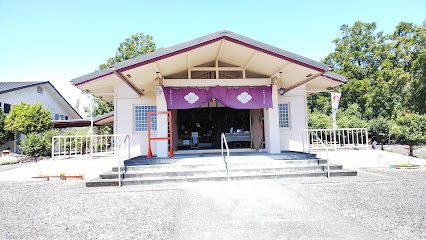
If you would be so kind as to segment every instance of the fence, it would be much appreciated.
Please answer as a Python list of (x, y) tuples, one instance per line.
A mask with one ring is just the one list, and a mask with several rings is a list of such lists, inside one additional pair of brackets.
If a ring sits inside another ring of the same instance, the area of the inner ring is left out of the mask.
[[(340, 129), (320, 129), (304, 130), (303, 135), (303, 151), (308, 150), (309, 152), (312, 150), (324, 150), (324, 146), (326, 146), (330, 149), (355, 149), (364, 148), (368, 150), (368, 130), (365, 128), (342, 128)], [(315, 135), (317, 135), (320, 140), (319, 141)], [(321, 145), (321, 140), (324, 144)]]
[(67, 157), (69, 158), (78, 156), (89, 155), (92, 157), (95, 156), (101, 156), (116, 155), (119, 153), (123, 154), (123, 148), (127, 148), (127, 151), (129, 151), (129, 141), (126, 142), (126, 138), (128, 138), (128, 135), (123, 134), (121, 135), (86, 135), (64, 136), (54, 136), (52, 139), (52, 144), (51, 153), (52, 159), (59, 157)]

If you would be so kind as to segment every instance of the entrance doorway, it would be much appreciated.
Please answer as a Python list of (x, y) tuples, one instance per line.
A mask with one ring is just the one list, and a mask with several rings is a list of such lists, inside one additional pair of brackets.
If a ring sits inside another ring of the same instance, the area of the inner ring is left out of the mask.
[(251, 144), (250, 127), (251, 129), (250, 109), (234, 109), (226, 107), (211, 107), (208, 108), (181, 109), (177, 110), (178, 146), (178, 149), (220, 149), (220, 145), (221, 141), (220, 137), (222, 132), (226, 134), (227, 140), (230, 148), (250, 148)]

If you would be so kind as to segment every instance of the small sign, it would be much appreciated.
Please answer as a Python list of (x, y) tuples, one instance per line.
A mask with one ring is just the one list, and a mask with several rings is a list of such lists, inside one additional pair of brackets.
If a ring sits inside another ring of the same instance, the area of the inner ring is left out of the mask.
[(198, 132), (192, 132), (192, 137), (198, 137)]
[(183, 140), (183, 145), (190, 145), (190, 140)]

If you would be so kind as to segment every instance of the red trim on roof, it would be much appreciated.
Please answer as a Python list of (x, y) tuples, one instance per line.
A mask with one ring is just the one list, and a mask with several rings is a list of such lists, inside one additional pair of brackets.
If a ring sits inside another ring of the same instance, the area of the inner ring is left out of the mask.
[[(259, 47), (254, 46), (227, 36), (222, 36), (217, 38), (189, 47), (182, 49), (154, 58), (141, 62), (122, 68), (115, 70), (119, 72), (122, 72), (141, 66), (167, 58), (186, 52), (190, 51), (197, 48), (219, 41), (223, 39), (243, 46), (256, 50), (275, 57), (306, 67), (314, 70), (320, 72), (324, 72), (324, 69), (319, 68), (299, 61), (288, 57), (283, 56), (278, 54)], [(99, 76), (74, 85), (76, 86), (80, 86), (103, 78), (113, 74), (112, 72)]]
[(74, 85), (75, 86), (77, 87), (83, 85), (87, 84), (87, 83), (102, 79), (110, 75), (113, 75), (113, 72), (111, 72), (106, 74), (105, 74), (88, 80)]

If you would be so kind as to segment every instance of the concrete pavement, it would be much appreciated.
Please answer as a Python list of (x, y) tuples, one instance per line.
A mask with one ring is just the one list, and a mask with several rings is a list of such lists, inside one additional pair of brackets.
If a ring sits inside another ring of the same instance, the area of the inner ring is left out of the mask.
[(364, 227), (301, 195), (276, 181), (243, 181), (237, 182), (205, 183), (202, 188), (183, 189), (179, 194), (175, 224), (175, 239), (311, 239), (381, 239), (378, 235)]

